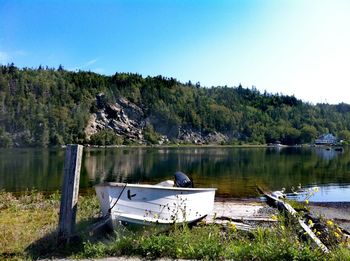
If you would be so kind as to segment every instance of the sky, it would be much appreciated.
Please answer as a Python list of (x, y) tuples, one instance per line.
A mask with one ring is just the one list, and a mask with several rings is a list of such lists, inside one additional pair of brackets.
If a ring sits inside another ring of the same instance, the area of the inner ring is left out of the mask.
[(112, 75), (117, 72), (129, 72), (152, 76), (161, 75), (175, 78), (182, 82), (200, 82), (201, 86), (233, 86), (254, 87), (263, 92), (291, 95), (310, 103), (326, 102), (333, 104), (343, 102), (350, 103), (350, 1), (346, 0), (169, 0), (83, 0), (79, 1), (37, 0), (24, 1), (12, 0), (0, 0), (0, 64), (14, 63), (18, 67), (37, 67), (41, 65), (57, 68), (61, 64), (68, 70), (88, 70), (107, 75)]

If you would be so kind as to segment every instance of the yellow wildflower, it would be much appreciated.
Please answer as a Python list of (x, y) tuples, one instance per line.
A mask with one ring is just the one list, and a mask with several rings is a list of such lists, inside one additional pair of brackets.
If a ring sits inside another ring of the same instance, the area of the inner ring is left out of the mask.
[(335, 224), (330, 220), (327, 220), (326, 224), (328, 224), (326, 225), (331, 227)]
[(321, 235), (321, 232), (317, 231), (316, 234), (317, 236)]
[(342, 231), (338, 226), (336, 230), (340, 233), (342, 233)]
[(308, 221), (309, 227), (313, 227), (314, 225), (313, 221), (310, 219)]
[(234, 223), (230, 223), (229, 226), (231, 230), (236, 231), (237, 229), (236, 225)]
[(341, 237), (340, 236), (337, 232), (334, 232), (334, 236), (337, 238)]
[(309, 200), (307, 198), (305, 201), (306, 204), (309, 204)]
[(277, 216), (276, 215), (272, 215), (271, 218), (273, 220), (277, 220)]

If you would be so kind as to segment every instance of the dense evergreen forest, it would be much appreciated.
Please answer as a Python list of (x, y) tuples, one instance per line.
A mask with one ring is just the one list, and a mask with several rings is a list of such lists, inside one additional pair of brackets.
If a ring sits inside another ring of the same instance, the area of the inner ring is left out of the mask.
[[(255, 89), (248, 89), (241, 86), (231, 88), (226, 86), (206, 88), (199, 84), (181, 83), (175, 79), (160, 76), (143, 78), (140, 74), (118, 73), (112, 76), (107, 76), (85, 71), (73, 72), (65, 70), (61, 65), (58, 69), (40, 67), (36, 69), (25, 68), (20, 69), (11, 64), (6, 66), (0, 66), (0, 147), (25, 146), (36, 146), (43, 147), (74, 143), (88, 143), (84, 131), (91, 113), (96, 112), (96, 94), (103, 92), (109, 103), (113, 103), (119, 97), (123, 97), (143, 109), (145, 116), (154, 116), (169, 125), (185, 126), (194, 130), (220, 132), (231, 138), (226, 143), (233, 144), (263, 144), (278, 140), (285, 144), (296, 144), (312, 142), (318, 135), (329, 132), (348, 142), (350, 141), (350, 105), (342, 103), (337, 105), (321, 104), (314, 105), (302, 102), (295, 97), (277, 94), (262, 93)], [(155, 129), (151, 126), (145, 126), (145, 137), (154, 143)], [(122, 136), (111, 142), (130, 144)]]

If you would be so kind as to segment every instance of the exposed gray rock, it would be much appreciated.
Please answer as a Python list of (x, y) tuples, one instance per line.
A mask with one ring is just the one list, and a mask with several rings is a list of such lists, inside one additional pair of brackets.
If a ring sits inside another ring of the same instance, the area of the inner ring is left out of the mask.
[(117, 104), (116, 102), (116, 106), (119, 106), (122, 110), (123, 108), (122, 113), (124, 113), (131, 119), (135, 121), (143, 121), (144, 119), (144, 114), (142, 109), (133, 103), (129, 102), (127, 99), (123, 98), (119, 98)]
[(101, 130), (108, 129), (113, 130), (116, 134), (132, 141), (144, 143), (144, 139), (142, 130), (145, 125), (143, 118), (143, 110), (136, 105), (129, 102), (125, 99), (120, 99), (114, 104), (106, 103), (104, 95), (101, 93), (96, 96), (97, 107), (100, 109), (97, 112), (91, 115), (89, 120), (88, 125), (85, 130), (86, 136), (89, 141), (91, 136)]
[(166, 119), (160, 115), (150, 115), (146, 116), (142, 108), (124, 98), (120, 98), (113, 104), (106, 102), (106, 99), (103, 93), (99, 93), (96, 97), (98, 112), (91, 114), (88, 124), (85, 130), (86, 137), (89, 140), (92, 135), (102, 130), (107, 129), (113, 130), (116, 134), (126, 139), (142, 144), (147, 142), (144, 138), (143, 132), (146, 124), (151, 124), (156, 132), (160, 134), (158, 144), (164, 144), (169, 143), (169, 140), (181, 143), (206, 144), (218, 144), (226, 142), (229, 140), (229, 136), (218, 132), (210, 132), (206, 130), (198, 130), (194, 129), (189, 126), (182, 126), (174, 120)]
[(180, 132), (179, 137), (180, 140), (187, 143), (202, 144), (220, 144), (228, 141), (229, 140), (228, 136), (225, 135), (221, 133), (214, 131), (215, 132), (201, 131), (197, 131), (191, 128), (180, 128)]
[(221, 133), (215, 131), (213, 132), (208, 134), (205, 138), (206, 143), (211, 144), (219, 144), (227, 142), (230, 139), (227, 136)]
[(204, 144), (205, 142), (205, 140), (203, 136), (200, 132), (197, 132), (189, 128), (180, 128), (180, 131), (179, 138), (182, 142), (189, 143), (200, 144)]

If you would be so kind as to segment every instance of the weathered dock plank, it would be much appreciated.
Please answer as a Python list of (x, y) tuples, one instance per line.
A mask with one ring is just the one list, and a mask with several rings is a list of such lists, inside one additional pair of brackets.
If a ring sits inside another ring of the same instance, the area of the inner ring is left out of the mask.
[(238, 230), (242, 230), (249, 231), (253, 229), (256, 225), (264, 223), (273, 223), (277, 221), (271, 218), (272, 214), (276, 214), (278, 212), (270, 208), (264, 203), (258, 202), (254, 202), (234, 200), (220, 200), (215, 201), (213, 211), (208, 215), (204, 221), (208, 224), (212, 224), (213, 223), (223, 225), (230, 225), (234, 224)]
[(245, 202), (233, 200), (229, 200), (225, 201), (220, 200), (215, 202), (213, 211), (208, 215), (207, 220), (214, 219), (212, 218), (219, 219), (244, 220), (251, 221), (265, 221), (263, 220), (274, 222), (271, 218), (271, 210), (267, 211), (263, 211), (266, 209), (266, 204), (259, 202)]
[(283, 211), (296, 218), (297, 218), (299, 224), (312, 241), (325, 253), (329, 253), (329, 250), (321, 241), (310, 228), (298, 215), (298, 214), (294, 208), (289, 204), (278, 198), (266, 192), (259, 188), (260, 192), (264, 194), (267, 199), (269, 203), (275, 206), (279, 209)]

